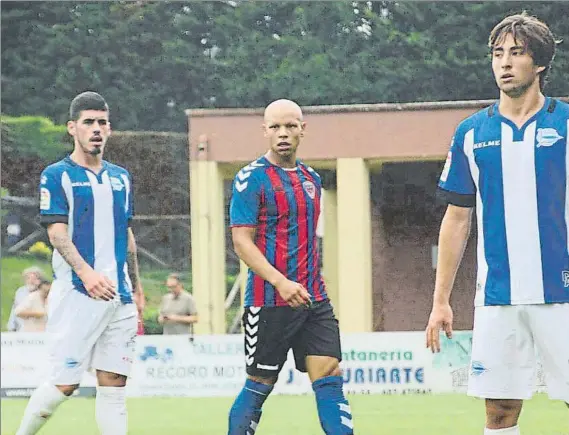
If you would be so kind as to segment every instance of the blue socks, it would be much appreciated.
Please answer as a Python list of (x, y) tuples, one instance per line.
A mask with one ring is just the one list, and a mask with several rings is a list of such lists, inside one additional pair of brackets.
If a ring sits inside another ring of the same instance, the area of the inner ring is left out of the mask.
[(353, 435), (353, 425), (351, 411), (348, 401), (345, 399), (342, 388), (344, 379), (340, 376), (328, 376), (317, 380), (312, 385), (315, 393), (319, 417), (321, 425), (326, 435)]
[[(317, 380), (312, 384), (316, 399), (318, 412), (321, 425), (326, 435), (353, 435), (353, 424), (350, 406), (343, 393), (343, 378), (339, 376), (328, 376)], [(273, 386), (260, 383), (247, 379), (244, 387), (234, 402), (229, 415), (229, 428), (228, 435), (254, 435), (262, 413), (261, 409), (266, 399), (272, 391)]]
[(254, 435), (255, 431), (260, 419), (262, 413), (261, 409), (264, 402), (272, 390), (273, 386), (260, 383), (247, 379), (244, 387), (236, 399), (231, 409), (229, 416), (229, 428), (228, 435)]

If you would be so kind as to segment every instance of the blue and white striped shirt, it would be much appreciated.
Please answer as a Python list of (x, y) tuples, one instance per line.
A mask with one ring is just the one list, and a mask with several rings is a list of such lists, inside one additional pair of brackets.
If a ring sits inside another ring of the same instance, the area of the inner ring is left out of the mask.
[(498, 103), (469, 117), (458, 126), (439, 183), (439, 189), (448, 202), (459, 206), (476, 207), (478, 238), (477, 256), (478, 264), (475, 305), (503, 305), (561, 303), (569, 303), (569, 152), (568, 147), (569, 105), (546, 97), (545, 106), (520, 128), (499, 113)]
[[(129, 222), (133, 215), (133, 206), (132, 183), (129, 173), (123, 168), (104, 161), (102, 170), (97, 174), (77, 164), (68, 157), (47, 167), (42, 173), (40, 183), (40, 218), (43, 225), (59, 222), (67, 223), (70, 237), (84, 260), (96, 271), (106, 276), (117, 284), (118, 294), (122, 303), (132, 303), (132, 285), (128, 274), (127, 257), (128, 230)], [(62, 257), (58, 251), (54, 250), (52, 262), (55, 278), (72, 284), (74, 288), (83, 293), (87, 294), (85, 287), (77, 275)]]

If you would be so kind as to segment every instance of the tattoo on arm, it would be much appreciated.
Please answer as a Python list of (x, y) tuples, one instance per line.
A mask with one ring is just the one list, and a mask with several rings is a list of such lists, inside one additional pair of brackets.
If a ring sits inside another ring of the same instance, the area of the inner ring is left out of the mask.
[(137, 291), (140, 279), (139, 276), (139, 269), (138, 264), (136, 243), (132, 232), (129, 228), (128, 241), (128, 247), (127, 258), (128, 272), (132, 285), (133, 291)]
[(65, 227), (60, 229), (54, 229), (50, 235), (50, 241), (53, 246), (78, 275), (87, 265), (87, 264), (78, 251), (69, 236)]
[(138, 269), (138, 263), (136, 250), (135, 252), (128, 251), (127, 258), (128, 270), (130, 279), (133, 287), (133, 291), (137, 290), (139, 280)]

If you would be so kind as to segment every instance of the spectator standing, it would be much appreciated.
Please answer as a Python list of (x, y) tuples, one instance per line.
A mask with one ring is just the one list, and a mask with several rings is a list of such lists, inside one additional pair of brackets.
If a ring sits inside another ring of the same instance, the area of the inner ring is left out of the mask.
[(158, 322), (163, 325), (163, 335), (182, 334), (193, 334), (193, 324), (198, 321), (198, 315), (195, 301), (192, 295), (185, 290), (178, 274), (173, 273), (168, 276), (166, 283), (169, 292), (163, 296), (159, 311)]
[(23, 270), (22, 275), (24, 281), (24, 285), (16, 290), (7, 326), (8, 331), (15, 332), (21, 330), (22, 324), (22, 319), (16, 315), (15, 310), (30, 293), (38, 289), (40, 284), (45, 278), (43, 271), (38, 267), (34, 266)]
[(44, 332), (46, 327), (47, 319), (47, 298), (52, 284), (49, 281), (43, 280), (35, 291), (30, 292), (16, 308), (15, 311), (15, 315), (20, 319), (21, 325), (20, 332)]

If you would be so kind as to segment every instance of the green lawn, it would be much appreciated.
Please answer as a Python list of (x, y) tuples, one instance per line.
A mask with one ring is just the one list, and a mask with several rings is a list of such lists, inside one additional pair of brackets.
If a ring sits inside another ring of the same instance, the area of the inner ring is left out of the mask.
[[(358, 395), (349, 397), (354, 418), (356, 435), (482, 435), (484, 424), (484, 410), (483, 401), (460, 395), (420, 396), (398, 396)], [(172, 435), (221, 435), (227, 433), (227, 414), (233, 398), (146, 398), (142, 399), (128, 399), (130, 434), (139, 435), (167, 434)], [(257, 431), (257, 435), (322, 435), (313, 396), (271, 396), (265, 404), (263, 415)], [(523, 435), (569, 435), (569, 410), (561, 403), (548, 401), (545, 396), (539, 395), (526, 403), (520, 422)], [(74, 398), (62, 405), (40, 434), (45, 435), (65, 435), (69, 434), (94, 435), (98, 434), (94, 417), (94, 399)], [(26, 402), (21, 399), (2, 400), (1, 435), (14, 435)]]

